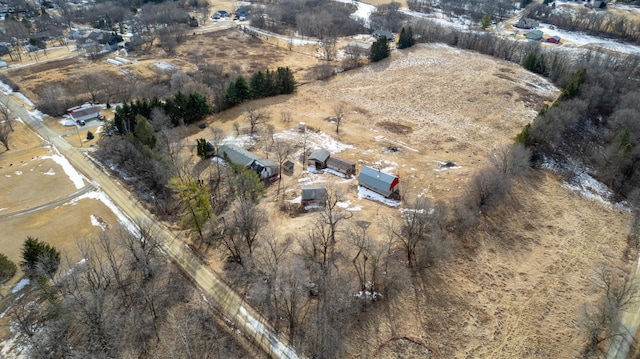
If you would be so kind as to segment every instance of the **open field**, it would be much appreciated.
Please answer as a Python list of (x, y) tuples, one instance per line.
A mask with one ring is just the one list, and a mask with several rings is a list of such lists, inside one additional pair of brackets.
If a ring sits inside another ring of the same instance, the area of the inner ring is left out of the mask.
[[(394, 335), (418, 338), (444, 357), (495, 358), (539, 357), (577, 357), (581, 343), (575, 327), (583, 303), (592, 301), (595, 295), (590, 284), (594, 269), (603, 262), (618, 267), (628, 264), (623, 260), (628, 217), (624, 212), (588, 200), (569, 190), (552, 174), (538, 172), (517, 186), (509, 203), (480, 228), (476, 237), (458, 245), (454, 259), (433, 270), (422, 280), (414, 280), (414, 287), (370, 310), (370, 320), (356, 325), (350, 336), (348, 354), (352, 357), (370, 357), (379, 345)], [(360, 166), (371, 165), (400, 176), (402, 189), (410, 194), (424, 193), (433, 199), (448, 201), (460, 196), (473, 173), (487, 163), (486, 156), (494, 148), (510, 143), (523, 126), (534, 118), (541, 105), (554, 99), (559, 91), (545, 79), (523, 70), (518, 65), (439, 45), (423, 46), (393, 54), (391, 59), (339, 75), (325, 82), (302, 83), (296, 94), (260, 100), (250, 104), (270, 111), (277, 138), (298, 145), (302, 135), (293, 129), (302, 121), (314, 130), (312, 144), (328, 148)], [(299, 77), (317, 61), (312, 57), (247, 38), (233, 29), (223, 33), (193, 38), (177, 51), (181, 59), (167, 61), (180, 64), (195, 51), (226, 66), (238, 65), (244, 72), (290, 65)], [(13, 167), (0, 169), (0, 190), (11, 188), (13, 192), (0, 207), (29, 207), (55, 200), (52, 188), (59, 189), (60, 198), (77, 190), (53, 161), (30, 158), (47, 155), (47, 149), (29, 139), (29, 146), (0, 154), (0, 164), (26, 162), (25, 168), (35, 168), (33, 174), (17, 176)], [(75, 239), (89, 234), (92, 213), (110, 224), (116, 221), (99, 202), (85, 198), (76, 205), (49, 209), (12, 219), (1, 219), (21, 240), (32, 234), (63, 248), (72, 248)], [(398, 209), (357, 197), (356, 180), (341, 179), (329, 174), (309, 174), (297, 160), (294, 175), (283, 179), (288, 201), (300, 195), (300, 186), (313, 183), (339, 187), (346, 193), (342, 204), (354, 213), (354, 219), (365, 219), (374, 222), (369, 233), (384, 233), (383, 219), (400, 217)], [(200, 131), (196, 126), (189, 126), (188, 142), (211, 136), (211, 127), (221, 127), (233, 143), (246, 141), (233, 133), (233, 122), (246, 126), (243, 105), (208, 118), (209, 128)], [(269, 220), (283, 234), (305, 232), (312, 215), (292, 218), (278, 211), (271, 185), (268, 199), (262, 204), (273, 217)], [(380, 348), (378, 358), (425, 356), (424, 347), (407, 341), (395, 340)], [(25, 71), (14, 71), (15, 81), (31, 93), (46, 81)], [(333, 123), (326, 120), (340, 101), (348, 110), (338, 137)], [(29, 188), (43, 189), (44, 195), (29, 194), (28, 204), (19, 202), (20, 193)], [(50, 166), (61, 182), (48, 178), (41, 185), (38, 169), (47, 171)], [(74, 82), (49, 65), (52, 78)], [(456, 162), (457, 167), (444, 171), (439, 164), (444, 161)], [(279, 122), (281, 112), (290, 112), (292, 123)], [(68, 65), (85, 69), (96, 64), (79, 62)], [(142, 59), (137, 65), (141, 74), (150, 67)], [(211, 265), (222, 272), (220, 261), (212, 260)], [(55, 130), (65, 133), (70, 130), (61, 126)], [(65, 223), (65, 227), (50, 228), (57, 223)], [(263, 155), (259, 143), (254, 150)]]
[[(80, 259), (76, 242), (93, 237), (101, 230), (99, 223), (103, 225), (115, 225), (119, 222), (113, 212), (100, 201), (86, 197), (86, 193), (92, 191), (92, 187), (70, 168), (68, 162), (53, 149), (48, 146), (20, 122), (14, 124), (16, 130), (11, 138), (12, 150), (0, 153), (0, 220), (3, 231), (0, 240), (0, 245), (3, 253), (16, 263), (20, 261), (20, 250), (25, 237), (32, 236), (52, 244), (69, 255), (71, 259)], [(0, 289), (5, 295), (13, 283), (21, 278), (20, 271), (15, 277)]]

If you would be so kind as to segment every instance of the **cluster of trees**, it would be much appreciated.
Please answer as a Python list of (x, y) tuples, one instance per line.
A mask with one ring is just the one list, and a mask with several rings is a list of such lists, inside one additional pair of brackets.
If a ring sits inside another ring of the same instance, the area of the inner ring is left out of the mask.
[[(22, 260), (20, 263), (20, 268), (26, 277), (30, 279), (34, 279), (38, 282), (46, 281), (53, 277), (59, 268), (61, 257), (60, 252), (53, 246), (36, 238), (28, 236), (23, 243), (21, 254)], [(4, 283), (10, 279), (16, 274), (18, 266), (5, 255), (0, 253), (0, 284)]]
[(351, 18), (350, 14), (355, 10), (355, 5), (337, 2), (328, 2), (312, 0), (299, 1), (291, 0), (281, 0), (266, 4), (262, 7), (252, 8), (251, 25), (266, 30), (286, 35), (290, 31), (294, 31), (303, 36), (310, 36), (320, 38), (346, 36), (353, 35), (364, 32), (363, 24)]
[(230, 82), (226, 91), (226, 99), (229, 107), (239, 104), (247, 100), (275, 96), (282, 94), (290, 94), (295, 91), (297, 84), (292, 72), (289, 67), (280, 67), (275, 71), (266, 70), (265, 72), (259, 71), (252, 75), (249, 82), (242, 76), (238, 76), (235, 81)]
[(397, 45), (398, 49), (402, 49), (411, 47), (415, 44), (415, 40), (412, 27), (409, 26), (408, 28), (403, 27), (400, 33)]
[(435, 8), (440, 8), (444, 14), (462, 17), (469, 17), (472, 21), (477, 23), (481, 21), (482, 17), (487, 14), (498, 21), (504, 20), (512, 11), (516, 10), (520, 3), (518, 0), (443, 0), (437, 1), (409, 0), (408, 3), (409, 8), (415, 11), (427, 13), (433, 12)]
[(410, 17), (407, 15), (399, 11), (400, 7), (400, 3), (393, 1), (391, 3), (378, 5), (375, 12), (370, 15), (368, 27), (371, 31), (378, 29), (385, 29), (396, 33), (400, 31), (401, 27), (405, 25), (407, 21)]
[[(185, 95), (179, 91), (173, 97), (169, 97), (163, 102), (156, 97), (149, 101), (145, 99), (132, 101), (131, 103), (124, 102), (121, 106), (116, 107), (114, 118), (114, 125), (118, 130), (120, 134), (126, 134), (130, 133), (139, 138), (146, 134), (137, 132), (140, 130), (144, 131), (146, 126), (138, 126), (139, 119), (149, 119), (154, 109), (162, 110), (174, 126), (189, 124), (202, 120), (205, 116), (211, 113), (211, 107), (206, 97), (196, 91)], [(151, 144), (149, 148), (154, 148)]]
[(562, 29), (570, 31), (578, 31), (601, 37), (614, 38), (638, 44), (640, 41), (640, 21), (630, 16), (626, 16), (619, 13), (604, 11), (593, 11), (587, 8), (572, 9), (572, 11), (557, 11), (546, 5), (540, 4), (535, 4), (526, 9), (525, 16), (549, 23)]
[[(161, 252), (155, 237), (155, 226), (150, 223), (136, 223), (134, 234), (122, 227), (111, 229), (95, 238), (81, 242), (79, 248), (82, 261), (75, 263), (67, 260), (68, 269), (64, 275), (55, 276), (55, 271), (44, 270), (46, 277), (36, 282), (38, 300), (16, 302), (8, 312), (21, 336), (22, 343), (30, 358), (73, 357), (152, 357), (161, 358), (246, 356), (231, 336), (218, 326), (212, 309), (190, 283)], [(37, 257), (40, 261), (49, 251), (37, 242), (28, 250), (43, 249)]]

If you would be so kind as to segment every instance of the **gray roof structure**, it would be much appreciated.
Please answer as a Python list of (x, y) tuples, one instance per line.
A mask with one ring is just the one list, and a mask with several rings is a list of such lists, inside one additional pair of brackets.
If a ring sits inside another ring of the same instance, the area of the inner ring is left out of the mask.
[(316, 186), (306, 186), (302, 188), (301, 200), (304, 204), (305, 201), (319, 201), (324, 202), (327, 200), (328, 196), (326, 187)]
[(86, 121), (98, 118), (100, 114), (100, 108), (96, 106), (90, 106), (92, 107), (82, 108), (74, 111), (70, 113), (71, 118), (75, 121)]
[(527, 33), (525, 36), (528, 40), (533, 40), (538, 41), (536, 40), (541, 40), (543, 36), (543, 32), (541, 30), (535, 29), (537, 30), (533, 30)]
[(313, 160), (325, 163), (329, 158), (330, 156), (330, 151), (323, 149), (318, 149), (316, 150), (315, 150), (309, 155), (308, 160)]
[(371, 167), (363, 166), (358, 177), (358, 183), (362, 186), (387, 197), (393, 193), (399, 181), (398, 177), (396, 176), (385, 173)]
[(271, 160), (263, 158), (239, 146), (231, 144), (223, 144), (218, 151), (219, 157), (224, 158), (224, 153), (231, 162), (245, 166), (254, 170), (264, 178), (263, 173), (263, 169), (268, 168), (270, 169), (269, 174), (274, 175), (278, 173), (278, 164)]

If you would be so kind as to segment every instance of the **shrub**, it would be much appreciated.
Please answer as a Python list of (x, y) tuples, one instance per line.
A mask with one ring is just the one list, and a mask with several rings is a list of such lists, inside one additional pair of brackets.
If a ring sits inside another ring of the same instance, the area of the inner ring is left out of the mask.
[(87, 134), (86, 138), (87, 140), (91, 140), (94, 139), (94, 134), (90, 131), (88, 131)]
[(3, 284), (14, 276), (17, 270), (16, 264), (10, 260), (4, 254), (0, 254), (0, 284)]
[(34, 278), (43, 275), (53, 276), (56, 272), (60, 263), (60, 252), (51, 245), (47, 243), (39, 241), (37, 238), (27, 237), (23, 245), (22, 252), (22, 261), (20, 265), (23, 271), (28, 278)]

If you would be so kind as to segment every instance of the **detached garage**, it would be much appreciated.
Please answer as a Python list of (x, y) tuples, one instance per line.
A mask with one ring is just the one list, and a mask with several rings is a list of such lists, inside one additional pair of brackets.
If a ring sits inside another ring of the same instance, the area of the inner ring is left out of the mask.
[(364, 166), (360, 171), (358, 178), (359, 185), (386, 197), (391, 197), (394, 193), (398, 191), (399, 178), (396, 176), (388, 174), (367, 166)]

